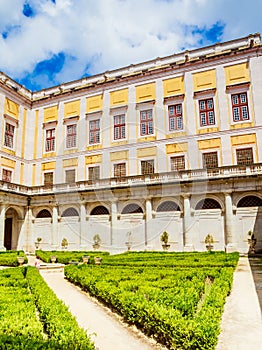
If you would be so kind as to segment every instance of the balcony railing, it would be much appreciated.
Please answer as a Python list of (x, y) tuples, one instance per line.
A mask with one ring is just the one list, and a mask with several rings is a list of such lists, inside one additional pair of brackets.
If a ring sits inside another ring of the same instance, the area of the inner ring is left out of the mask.
[(168, 172), (143, 175), (130, 176), (118, 178), (109, 178), (90, 181), (90, 180), (67, 184), (63, 183), (46, 186), (34, 186), (30, 187), (3, 181), (0, 181), (0, 190), (10, 192), (24, 194), (29, 196), (42, 194), (72, 192), (79, 192), (87, 190), (106, 189), (110, 188), (138, 186), (152, 184), (158, 184), (175, 183), (199, 180), (233, 178), (247, 176), (262, 175), (262, 162), (250, 165), (237, 165), (208, 169), (197, 169), (177, 171)]

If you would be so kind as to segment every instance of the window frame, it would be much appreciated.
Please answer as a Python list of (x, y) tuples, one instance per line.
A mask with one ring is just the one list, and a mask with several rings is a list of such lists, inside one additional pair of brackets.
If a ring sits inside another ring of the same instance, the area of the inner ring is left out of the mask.
[[(126, 177), (127, 175), (127, 163), (125, 162), (120, 162), (122, 161), (115, 163), (113, 163), (113, 177), (115, 178), (119, 178)], [(118, 166), (124, 166), (124, 176), (121, 172), (121, 169), (120, 171), (120, 175), (117, 175), (116, 172), (116, 167)]]
[[(184, 154), (174, 154), (170, 156), (170, 172), (173, 172), (186, 170), (186, 155)], [(184, 162), (184, 168), (182, 169), (183, 168), (179, 169), (173, 169), (172, 166), (172, 159), (177, 158), (182, 158), (183, 156)]]
[[(144, 108), (146, 109), (141, 109), (139, 112), (139, 119), (140, 133), (140, 137), (146, 137), (154, 135), (154, 123), (153, 112), (153, 108)], [(149, 132), (150, 127), (150, 123), (152, 123), (151, 128), (152, 128), (152, 132)], [(142, 132), (143, 126), (144, 124), (145, 128), (145, 133)], [(152, 117), (148, 118), (148, 114), (150, 111), (151, 116)], [(142, 119), (142, 115), (144, 114), (145, 115), (145, 119)]]
[[(43, 173), (43, 186), (46, 187), (52, 187), (54, 184), (54, 171), (47, 171)], [(45, 179), (46, 175), (49, 175), (52, 174), (52, 182), (48, 182), (44, 181), (47, 179)]]
[[(5, 119), (4, 130), (4, 139), (3, 146), (8, 149), (13, 150), (15, 149), (15, 143), (16, 131), (17, 125), (10, 120), (8, 118), (6, 121)], [(13, 134), (10, 134), (12, 142), (12, 145), (6, 144), (7, 130), (7, 125), (11, 126), (13, 129)]]
[[(88, 166), (88, 172), (87, 170), (88, 176), (88, 181), (97, 181), (101, 179), (101, 165), (97, 165), (93, 164), (90, 166)], [(91, 169), (95, 168), (98, 169), (99, 176), (97, 177), (90, 178), (90, 171), (89, 169), (93, 168)]]
[[(123, 113), (120, 112), (118, 113), (113, 114), (113, 141), (118, 141), (125, 140), (126, 138), (126, 113), (123, 112)], [(114, 122), (116, 121), (116, 118), (124, 118), (124, 122), (118, 123)], [(116, 130), (120, 130), (119, 133), (120, 136), (118, 137), (116, 137)]]
[[(46, 127), (45, 130), (45, 140), (44, 147), (45, 153), (55, 152), (56, 148), (56, 128), (53, 124), (52, 126)], [(48, 137), (48, 133), (51, 131), (54, 131), (54, 136)], [(48, 144), (48, 141), (52, 141), (53, 140), (50, 144), (54, 146), (49, 149), (47, 146)]]
[[(240, 92), (231, 92), (231, 101), (232, 115), (232, 119), (233, 123), (237, 123), (250, 122), (250, 116), (248, 100), (248, 93), (247, 91), (244, 91)], [(239, 112), (239, 118), (238, 121), (235, 117), (234, 109), (237, 108), (238, 108)], [(244, 119), (243, 116), (243, 107), (246, 107), (246, 110), (248, 118)], [(241, 100), (240, 96), (243, 95), (246, 97), (246, 101), (245, 103), (241, 103)], [(237, 96), (239, 102), (236, 104), (233, 103), (233, 97), (236, 96)]]
[[(255, 158), (256, 152), (255, 154), (255, 149), (254, 145), (241, 145), (241, 147), (236, 147), (235, 150), (235, 164), (239, 166), (249, 166), (255, 163), (256, 163)], [(248, 163), (244, 163), (240, 164), (238, 162), (238, 151), (243, 151), (248, 149), (250, 149), (252, 150), (252, 154), (253, 162)]]
[[(7, 182), (10, 183), (12, 182), (13, 172), (13, 170), (6, 168), (2, 168), (1, 181)], [(7, 173), (9, 173), (9, 177), (8, 178)], [(3, 178), (6, 177), (5, 179)], [(5, 176), (4, 174), (5, 172)]]
[[(156, 174), (156, 167), (155, 169), (156, 160), (153, 158), (149, 158), (151, 159), (141, 159), (140, 162), (140, 174), (143, 176), (151, 175)], [(149, 162), (153, 162), (153, 172), (145, 172), (144, 174), (143, 169), (143, 163), (151, 163)]]
[[(173, 132), (177, 132), (182, 131), (184, 130), (184, 126), (183, 109), (183, 103), (181, 102), (175, 102), (177, 103), (172, 103), (167, 105), (168, 115), (168, 131), (172, 133)], [(178, 127), (178, 121), (179, 117), (181, 119), (182, 127)], [(170, 109), (173, 108), (174, 108), (174, 113), (172, 116), (170, 113)], [(181, 110), (181, 111), (179, 114), (177, 111), (177, 107), (179, 106)], [(174, 127), (175, 128), (171, 128), (171, 122), (173, 119)]]
[[(101, 144), (101, 118), (97, 116), (93, 118), (90, 118), (88, 121), (88, 144), (91, 146), (99, 144)], [(91, 142), (91, 132), (93, 132), (97, 133), (98, 131), (98, 139), (100, 140), (97, 140), (97, 135), (96, 133), (95, 135), (94, 140), (95, 141)], [(96, 123), (99, 122), (99, 128), (91, 129), (91, 123)]]
[[(66, 168), (64, 173), (65, 179), (64, 177), (65, 181), (65, 184), (71, 185), (75, 185), (75, 184), (77, 181), (77, 173), (76, 168)], [(74, 170), (74, 181), (67, 181), (67, 173), (69, 172), (71, 171), (73, 172)]]
[[(205, 169), (210, 170), (214, 169), (219, 168), (220, 164), (219, 163), (219, 151), (217, 150), (207, 150), (209, 151), (202, 152), (202, 168)], [(207, 164), (205, 160), (205, 158), (208, 154), (208, 156), (215, 155), (216, 153), (216, 166), (206, 166)]]
[[(77, 123), (70, 123), (66, 124), (66, 149), (72, 149), (77, 148)], [(75, 131), (71, 133), (68, 132), (69, 128), (72, 128), (70, 127), (74, 127)], [(71, 140), (70, 142), (71, 138), (73, 141), (70, 145)]]
[[(205, 128), (212, 127), (216, 126), (215, 106), (214, 96), (207, 97), (202, 96), (198, 98), (198, 106), (199, 120), (199, 124), (200, 128)], [(213, 117), (212, 117), (214, 121), (212, 124), (209, 119), (210, 118), (209, 113), (211, 112), (213, 113)], [(210, 107), (208, 107), (208, 102), (211, 101), (212, 99), (212, 108)], [(202, 115), (204, 115), (205, 123), (206, 124), (203, 124), (202, 119)], [(201, 106), (201, 102), (205, 103), (204, 104), (204, 108), (202, 110)]]

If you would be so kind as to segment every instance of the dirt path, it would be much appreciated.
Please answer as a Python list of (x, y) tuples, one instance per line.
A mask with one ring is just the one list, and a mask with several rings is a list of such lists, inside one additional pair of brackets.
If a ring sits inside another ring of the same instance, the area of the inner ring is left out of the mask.
[(69, 308), (71, 312), (76, 318), (81, 327), (87, 330), (88, 334), (91, 334), (91, 338), (95, 343), (97, 349), (102, 350), (150, 350), (163, 349), (161, 346), (150, 340), (141, 333), (136, 330), (135, 327), (130, 327), (122, 323), (120, 318), (119, 318), (110, 311), (99, 304), (84, 292), (74, 286), (69, 281), (65, 280), (62, 272), (53, 272), (41, 271), (41, 274), (49, 286), (56, 294)]

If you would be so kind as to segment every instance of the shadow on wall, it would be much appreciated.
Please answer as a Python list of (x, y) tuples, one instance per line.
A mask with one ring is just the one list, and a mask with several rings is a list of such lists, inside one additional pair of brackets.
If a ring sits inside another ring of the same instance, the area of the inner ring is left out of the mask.
[(253, 231), (254, 233), (254, 235), (257, 240), (255, 248), (255, 252), (258, 253), (262, 253), (262, 206), (259, 206), (258, 208)]

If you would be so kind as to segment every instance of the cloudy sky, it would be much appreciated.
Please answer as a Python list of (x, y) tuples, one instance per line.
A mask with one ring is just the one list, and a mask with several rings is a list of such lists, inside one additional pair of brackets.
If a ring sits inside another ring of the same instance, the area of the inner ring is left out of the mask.
[(253, 33), (262, 32), (262, 0), (108, 0), (0, 0), (0, 70), (27, 87), (34, 91), (109, 70), (182, 51), (212, 44), (216, 42), (234, 39)]

